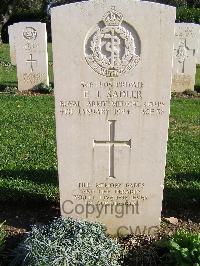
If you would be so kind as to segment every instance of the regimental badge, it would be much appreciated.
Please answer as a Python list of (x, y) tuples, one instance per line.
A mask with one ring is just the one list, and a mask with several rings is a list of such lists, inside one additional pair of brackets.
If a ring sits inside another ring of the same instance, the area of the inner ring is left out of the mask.
[(23, 32), (23, 37), (28, 40), (35, 40), (37, 37), (37, 32), (35, 28), (31, 27), (26, 27), (24, 31)]
[(135, 29), (129, 24), (123, 20), (123, 15), (112, 6), (110, 10), (106, 13), (96, 27), (87, 34), (84, 47), (85, 49), (85, 58), (89, 66), (96, 72), (101, 75), (109, 77), (117, 77), (122, 74), (129, 71), (135, 67), (139, 63), (140, 59), (141, 46), (140, 39)]

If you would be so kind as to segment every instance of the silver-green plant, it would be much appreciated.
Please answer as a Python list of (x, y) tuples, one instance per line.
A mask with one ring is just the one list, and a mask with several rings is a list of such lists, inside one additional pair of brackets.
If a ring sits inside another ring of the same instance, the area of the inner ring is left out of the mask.
[(120, 266), (119, 260), (121, 255), (121, 247), (117, 242), (106, 235), (105, 228), (103, 225), (83, 220), (84, 221), (76, 220), (69, 218), (56, 218), (51, 224), (41, 227), (33, 226), (31, 232), (28, 233), (24, 240), (15, 251), (15, 258), (12, 260), (11, 265), (46, 266)]

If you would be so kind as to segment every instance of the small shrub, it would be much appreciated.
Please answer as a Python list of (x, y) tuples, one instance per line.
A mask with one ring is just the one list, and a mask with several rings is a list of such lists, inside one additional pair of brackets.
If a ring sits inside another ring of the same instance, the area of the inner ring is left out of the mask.
[(15, 94), (19, 91), (18, 90), (17, 88), (12, 86), (0, 85), (0, 92), (3, 93)]
[(171, 93), (171, 97), (172, 99), (176, 97), (176, 92), (172, 91)]
[(196, 96), (197, 94), (197, 92), (196, 91), (188, 90), (190, 89), (186, 90), (182, 93), (188, 96)]
[(194, 90), (198, 93), (200, 93), (200, 85), (195, 85), (194, 88)]
[(200, 234), (196, 233), (188, 232), (183, 230), (181, 231), (177, 231), (177, 233), (170, 237), (169, 238), (158, 241), (156, 245), (162, 248), (164, 248), (165, 252), (163, 256), (166, 265), (180, 266), (196, 266), (200, 265)]
[(6, 86), (5, 89), (5, 91), (3, 92), (11, 94), (16, 94), (18, 91), (17, 87)]
[(49, 87), (48, 85), (44, 83), (40, 83), (36, 88), (36, 91), (40, 93), (49, 94), (53, 92), (53, 88), (52, 84), (49, 84)]
[(68, 219), (62, 218), (57, 218), (49, 225), (41, 227), (32, 226), (32, 231), (28, 233), (26, 238), (19, 246), (15, 252), (16, 258), (12, 261), (11, 265), (46, 266), (62, 266), (116, 266), (121, 265), (118, 263), (121, 253), (121, 249), (119, 244), (115, 241), (107, 237), (105, 233), (105, 229), (101, 224), (85, 221), (80, 221), (69, 218)]

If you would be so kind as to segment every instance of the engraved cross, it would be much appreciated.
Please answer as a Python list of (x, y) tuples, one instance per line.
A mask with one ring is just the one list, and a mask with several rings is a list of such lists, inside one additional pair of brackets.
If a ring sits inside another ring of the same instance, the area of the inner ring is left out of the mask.
[(115, 178), (114, 173), (114, 152), (115, 146), (129, 146), (127, 147), (131, 148), (131, 139), (127, 141), (123, 141), (115, 140), (115, 124), (116, 120), (108, 120), (109, 124), (109, 140), (101, 141), (93, 140), (93, 145), (96, 146), (107, 146), (109, 149), (109, 178)]
[(182, 63), (182, 73), (186, 72), (185, 71), (185, 62), (186, 60), (189, 56), (188, 52), (192, 53), (192, 56), (196, 55), (195, 54), (195, 49), (191, 49), (187, 46), (186, 42), (186, 38), (185, 40), (181, 41), (178, 48), (173, 50), (177, 51), (176, 52), (176, 57), (179, 63)]
[(36, 62), (38, 61), (33, 59), (33, 55), (31, 53), (30, 55), (30, 60), (29, 58), (26, 62), (31, 64), (31, 72), (33, 72), (33, 63), (38, 63)]

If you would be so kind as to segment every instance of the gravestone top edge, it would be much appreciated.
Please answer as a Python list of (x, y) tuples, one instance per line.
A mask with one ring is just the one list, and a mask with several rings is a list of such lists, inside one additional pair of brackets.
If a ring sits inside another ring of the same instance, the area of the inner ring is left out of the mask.
[(24, 21), (26, 22), (20, 21), (22, 22), (17, 22), (12, 24), (8, 26), (8, 28), (11, 27), (18, 25), (25, 24), (36, 24), (40, 25), (43, 24), (41, 25), (47, 24), (45, 22), (31, 21)]
[[(93, 4), (105, 4), (103, 3), (112, 4), (109, 0), (90, 0), (88, 1), (84, 1), (72, 3), (65, 4), (54, 7), (51, 8), (51, 13), (52, 11), (54, 12), (60, 9), (71, 7), (76, 7)], [(139, 6), (139, 5), (144, 6), (151, 6), (156, 8), (157, 7), (161, 9), (165, 9), (174, 10), (175, 13), (176, 11), (176, 7), (168, 5), (152, 2), (147, 1), (133, 0), (125, 0), (128, 2), (135, 5), (135, 4)], [(119, 1), (116, 1), (116, 5), (117, 3)], [(120, 1), (119, 2), (120, 4)]]
[(174, 24), (179, 26), (180, 25), (189, 26), (200, 27), (200, 24), (193, 23), (183, 22), (177, 22)]

